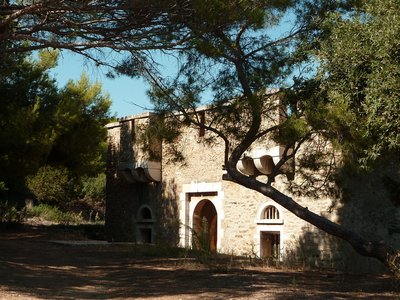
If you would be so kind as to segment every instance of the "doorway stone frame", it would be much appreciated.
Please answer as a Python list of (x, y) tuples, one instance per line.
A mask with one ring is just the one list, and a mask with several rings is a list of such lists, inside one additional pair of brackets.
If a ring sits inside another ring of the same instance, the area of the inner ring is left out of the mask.
[(194, 210), (201, 200), (209, 200), (214, 206), (217, 212), (217, 251), (221, 250), (221, 243), (224, 233), (222, 226), (222, 221), (224, 218), (223, 201), (224, 203), (224, 193), (222, 190), (222, 184), (219, 182), (192, 182), (191, 184), (182, 184), (182, 191), (180, 194), (180, 212), (179, 216), (180, 220), (180, 227), (179, 231), (180, 237), (180, 246), (188, 248), (192, 246), (192, 234), (191, 230), (193, 227), (193, 220)]

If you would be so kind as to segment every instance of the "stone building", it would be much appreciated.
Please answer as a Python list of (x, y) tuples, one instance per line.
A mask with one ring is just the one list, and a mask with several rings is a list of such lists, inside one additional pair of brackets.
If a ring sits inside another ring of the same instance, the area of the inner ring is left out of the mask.
[[(158, 155), (152, 157), (143, 148), (142, 142), (137, 134), (139, 129), (147, 126), (153, 119), (151, 114), (147, 113), (121, 119), (108, 125), (107, 198), (106, 223), (106, 233), (108, 241), (134, 241), (140, 243), (165, 243), (184, 247), (205, 246), (211, 250), (225, 253), (272, 258), (290, 264), (344, 269), (354, 271), (371, 271), (382, 270), (380, 264), (373, 259), (359, 256), (346, 244), (326, 234), (295, 216), (266, 197), (223, 178), (223, 144), (211, 144), (204, 143), (204, 136), (209, 133), (188, 126), (175, 143), (185, 156), (184, 162), (176, 163), (167, 153), (166, 146), (155, 140), (151, 141), (150, 150)], [(400, 246), (400, 212), (383, 183), (372, 176), (352, 177), (348, 195), (352, 200), (345, 203), (339, 198), (323, 195), (318, 197), (294, 196), (301, 205), (334, 221), (347, 225), (371, 239), (384, 239), (395, 246)], [(261, 170), (278, 159), (282, 149), (275, 144), (266, 149), (256, 149), (250, 153), (250, 163), (244, 157), (238, 166), (243, 173), (250, 172), (248, 163)], [(280, 175), (273, 184), (281, 190), (285, 190), (290, 176)], [(378, 196), (380, 201), (373, 201)], [(390, 172), (385, 169), (381, 173)]]

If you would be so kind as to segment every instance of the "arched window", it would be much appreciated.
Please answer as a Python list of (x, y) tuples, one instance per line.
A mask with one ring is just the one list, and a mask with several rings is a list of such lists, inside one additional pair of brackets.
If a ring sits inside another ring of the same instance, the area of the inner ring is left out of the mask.
[(137, 216), (137, 222), (142, 223), (153, 223), (155, 222), (154, 217), (154, 215), (151, 208), (150, 207), (146, 205), (142, 205), (138, 211)]
[(142, 220), (147, 220), (152, 219), (152, 214), (149, 208), (147, 207), (143, 207), (140, 212), (140, 216)]
[(275, 220), (280, 219), (280, 216), (279, 211), (275, 206), (269, 205), (263, 210), (261, 215), (261, 219), (271, 220)]

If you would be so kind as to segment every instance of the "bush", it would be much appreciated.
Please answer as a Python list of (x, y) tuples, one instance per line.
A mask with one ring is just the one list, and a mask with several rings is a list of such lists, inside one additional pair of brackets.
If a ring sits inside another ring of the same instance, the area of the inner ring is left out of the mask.
[(62, 207), (66, 205), (74, 197), (75, 191), (75, 186), (73, 180), (70, 179), (69, 173), (67, 169), (62, 167), (45, 166), (40, 168), (36, 174), (27, 178), (27, 186), (29, 190), (33, 193), (37, 200), (41, 203), (45, 203), (49, 204), (58, 205)]
[(102, 203), (105, 201), (106, 187), (106, 176), (103, 172), (96, 177), (88, 177), (82, 180), (82, 192), (85, 199), (89, 199), (93, 203)]
[(0, 201), (0, 222), (15, 223), (16, 223), (20, 222), (24, 215), (24, 211), (19, 211), (15, 206), (11, 204), (7, 201)]

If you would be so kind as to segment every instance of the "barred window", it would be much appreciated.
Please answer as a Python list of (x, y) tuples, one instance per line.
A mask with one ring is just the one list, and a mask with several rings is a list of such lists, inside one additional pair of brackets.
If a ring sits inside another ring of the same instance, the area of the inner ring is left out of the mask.
[(274, 219), (280, 219), (279, 211), (275, 206), (269, 205), (271, 206), (267, 206), (263, 211), (261, 215), (261, 219), (273, 220)]

